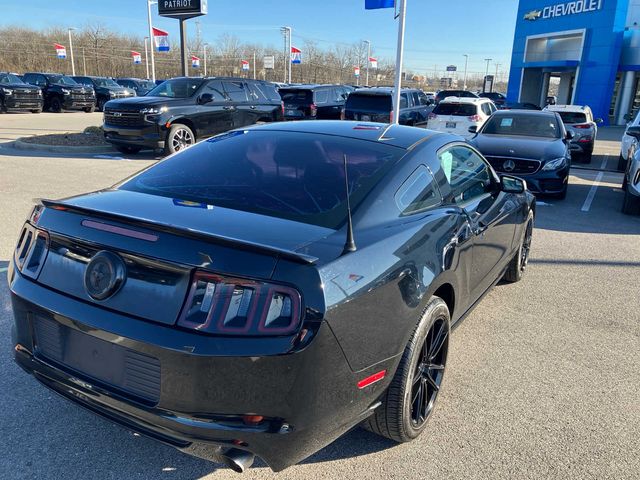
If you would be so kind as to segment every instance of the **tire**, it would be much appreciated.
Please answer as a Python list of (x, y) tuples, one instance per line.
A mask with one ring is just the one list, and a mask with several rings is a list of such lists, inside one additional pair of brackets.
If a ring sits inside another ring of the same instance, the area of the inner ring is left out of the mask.
[(42, 109), (35, 109), (30, 111), (32, 112), (31, 113), (35, 114), (39, 114), (42, 113)]
[(623, 213), (629, 215), (640, 215), (640, 199), (629, 193), (628, 189), (625, 189), (622, 210)]
[(137, 154), (142, 149), (141, 147), (133, 146), (116, 146), (116, 149), (120, 152), (126, 154)]
[(167, 155), (175, 153), (184, 149), (191, 145), (195, 144), (196, 140), (193, 131), (186, 125), (177, 123), (172, 126), (167, 134), (164, 152)]
[(534, 218), (532, 212), (530, 212), (525, 226), (523, 238), (518, 249), (518, 251), (509, 264), (502, 280), (511, 283), (519, 282), (525, 274), (528, 263), (532, 239)]
[(101, 111), (100, 112), (104, 111), (104, 106), (107, 101), (104, 97), (100, 97), (98, 100), (97, 105), (97, 111)]
[(625, 172), (626, 170), (627, 160), (625, 160), (621, 153), (619, 156), (619, 157), (617, 170), (620, 171)]
[(89, 107), (83, 108), (83, 111), (86, 113), (93, 113), (95, 110), (95, 106), (93, 106)]
[(54, 113), (62, 113), (63, 109), (62, 107), (62, 103), (58, 97), (53, 97), (50, 102), (50, 111)]
[[(414, 329), (393, 379), (382, 399), (382, 405), (361, 425), (366, 429), (379, 435), (400, 443), (411, 441), (419, 436), (425, 429), (434, 407), (442, 382), (446, 365), (450, 330), (450, 314), (446, 304), (440, 297), (432, 296), (427, 304), (419, 321)], [(429, 360), (430, 369), (424, 360)]]
[(7, 113), (7, 110), (5, 104), (3, 100), (0, 100), (0, 114)]

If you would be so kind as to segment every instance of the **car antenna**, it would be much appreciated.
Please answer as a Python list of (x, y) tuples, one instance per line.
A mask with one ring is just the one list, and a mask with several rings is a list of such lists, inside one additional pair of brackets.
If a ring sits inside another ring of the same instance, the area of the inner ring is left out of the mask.
[(344, 167), (344, 171), (346, 192), (347, 212), (347, 235), (346, 240), (342, 254), (343, 255), (347, 253), (356, 251), (356, 246), (354, 240), (352, 219), (352, 215), (350, 203), (349, 185), (347, 163), (347, 155), (343, 153)]

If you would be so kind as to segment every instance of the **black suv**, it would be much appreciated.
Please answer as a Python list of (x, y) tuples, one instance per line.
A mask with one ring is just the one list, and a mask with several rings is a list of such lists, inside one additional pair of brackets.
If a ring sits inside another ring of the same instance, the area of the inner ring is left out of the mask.
[(96, 99), (94, 89), (80, 85), (70, 77), (65, 75), (48, 73), (27, 73), (23, 75), (23, 80), (27, 83), (40, 87), (42, 91), (44, 99), (44, 108), (56, 113), (61, 112), (66, 109), (79, 109), (89, 113), (94, 111)]
[(136, 153), (143, 148), (162, 149), (168, 154), (178, 151), (204, 138), (235, 128), (262, 122), (279, 121), (283, 119), (283, 106), (276, 87), (268, 82), (230, 77), (198, 78), (181, 77), (165, 81), (145, 96), (111, 101), (104, 106), (104, 138), (124, 153)]
[(77, 83), (94, 89), (96, 97), (96, 106), (99, 111), (103, 111), (105, 103), (113, 99), (127, 98), (135, 95), (134, 91), (123, 87), (110, 78), (105, 77), (83, 76), (73, 76), (73, 78)]
[(331, 119), (340, 119), (345, 103), (347, 97), (354, 89), (353, 87), (338, 85), (297, 85), (278, 89), (284, 105), (284, 115), (286, 120)]
[[(351, 93), (348, 97), (345, 105), (344, 120), (371, 121), (385, 123), (391, 123), (393, 114), (393, 102), (392, 97), (394, 89), (389, 87), (378, 87), (374, 88), (361, 88)], [(426, 124), (429, 114), (433, 109), (428, 98), (425, 93), (418, 89), (401, 89), (400, 112), (399, 124), (414, 126)]]
[(9, 110), (24, 111), (30, 111), (34, 113), (40, 113), (43, 108), (43, 97), (40, 88), (24, 83), (17, 75), (9, 73), (0, 72), (0, 112), (5, 112)]
[(157, 86), (153, 81), (135, 78), (114, 78), (115, 82), (119, 85), (133, 90), (136, 92), (137, 96), (144, 96), (150, 91)]
[(499, 108), (506, 103), (507, 98), (504, 94), (497, 92), (484, 92), (479, 94), (479, 97), (483, 98), (487, 98), (493, 101), (494, 104)]

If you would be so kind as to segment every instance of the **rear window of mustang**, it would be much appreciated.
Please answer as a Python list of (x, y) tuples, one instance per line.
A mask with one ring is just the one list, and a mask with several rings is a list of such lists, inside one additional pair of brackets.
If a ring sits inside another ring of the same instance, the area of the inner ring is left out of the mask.
[(375, 186), (405, 153), (404, 149), (369, 141), (335, 136), (295, 132), (250, 130), (230, 132), (200, 143), (151, 167), (118, 187), (122, 189), (261, 214), (337, 229), (346, 222), (346, 193), (344, 161), (346, 155), (348, 168), (348, 186), (352, 210), (356, 210)]

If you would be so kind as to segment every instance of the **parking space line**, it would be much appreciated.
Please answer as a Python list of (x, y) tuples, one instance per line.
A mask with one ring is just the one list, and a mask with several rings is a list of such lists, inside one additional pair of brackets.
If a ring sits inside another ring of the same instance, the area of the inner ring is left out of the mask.
[[(597, 175), (581, 209), (584, 213), (589, 211), (594, 198), (598, 187), (605, 173), (601, 171)], [(606, 168), (608, 162), (609, 156), (607, 153), (603, 158), (600, 169), (603, 170)]]

